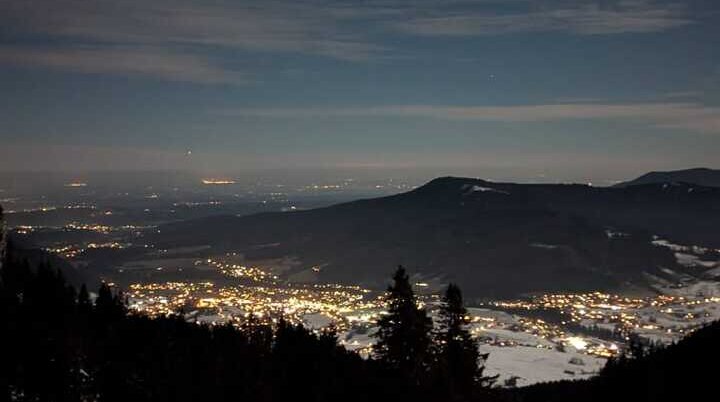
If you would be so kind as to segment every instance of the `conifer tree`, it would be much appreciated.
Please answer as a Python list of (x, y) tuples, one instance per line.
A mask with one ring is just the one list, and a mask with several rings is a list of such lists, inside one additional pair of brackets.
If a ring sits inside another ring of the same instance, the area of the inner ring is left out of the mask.
[(429, 372), (431, 367), (431, 358), (430, 354), (432, 323), (425, 310), (418, 308), (415, 296), (404, 268), (400, 266), (393, 277), (394, 283), (388, 289), (388, 314), (382, 317), (378, 323), (379, 328), (376, 334), (378, 341), (374, 348), (374, 357), (390, 369), (395, 371), (409, 381), (411, 385), (419, 385)]
[(103, 283), (98, 292), (98, 296), (95, 301), (95, 310), (100, 317), (109, 320), (114, 320), (123, 316), (125, 312), (125, 306), (120, 294), (114, 294), (107, 284)]
[(88, 314), (92, 309), (92, 303), (89, 296), (86, 285), (82, 283), (80, 290), (78, 294), (78, 299), (77, 303), (78, 311), (83, 314)]
[(477, 343), (472, 337), (467, 328), (469, 319), (460, 288), (454, 284), (450, 284), (445, 293), (439, 315), (439, 329), (436, 335), (436, 343), (438, 350), (437, 360), (440, 382), (449, 390), (452, 395), (467, 397), (477, 388), (490, 387), (496, 378), (483, 376), (484, 366), (478, 363), (487, 359), (487, 355), (480, 354)]

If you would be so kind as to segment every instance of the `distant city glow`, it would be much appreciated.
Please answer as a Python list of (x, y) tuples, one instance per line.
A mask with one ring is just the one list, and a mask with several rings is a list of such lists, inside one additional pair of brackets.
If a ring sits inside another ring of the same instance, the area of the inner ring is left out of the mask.
[(236, 184), (236, 181), (229, 179), (202, 179), (202, 183), (206, 185), (227, 185)]

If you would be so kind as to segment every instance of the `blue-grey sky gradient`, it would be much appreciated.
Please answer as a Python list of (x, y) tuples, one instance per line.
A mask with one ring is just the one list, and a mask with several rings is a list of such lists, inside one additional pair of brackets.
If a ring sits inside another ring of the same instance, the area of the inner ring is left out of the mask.
[(435, 168), (491, 169), (507, 167), (535, 172), (579, 172), (588, 177), (631, 176), (642, 171), (700, 166), (720, 167), (720, 3), (714, 0), (368, 0), (364, 1), (216, 0), (0, 0), (0, 170), (87, 170), (184, 169), (222, 171), (263, 168), (341, 167)]

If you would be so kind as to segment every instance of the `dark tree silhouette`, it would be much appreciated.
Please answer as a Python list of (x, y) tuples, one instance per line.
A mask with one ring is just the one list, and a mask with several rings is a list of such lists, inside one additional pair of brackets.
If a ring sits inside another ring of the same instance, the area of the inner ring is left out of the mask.
[(59, 272), (45, 264), (29, 266), (10, 245), (0, 279), (0, 401), (188, 402), (193, 401), (356, 401), (378, 400), (447, 401), (552, 402), (625, 400), (657, 402), (706, 399), (712, 394), (717, 375), (712, 363), (720, 360), (720, 324), (710, 324), (668, 348), (634, 346), (626, 356), (612, 360), (595, 379), (563, 382), (503, 390), (483, 388), (490, 383), (476, 363), (481, 358), (465, 327), (466, 315), (459, 289), (452, 285), (446, 292), (433, 348), (431, 338), (432, 324), (425, 311), (418, 308), (405, 270), (399, 269), (389, 290), (390, 312), (382, 318), (375, 359), (365, 360), (339, 346), (333, 330), (316, 334), (302, 326), (282, 321), (274, 326), (264, 325), (252, 317), (238, 328), (231, 325), (210, 326), (187, 322), (182, 315), (152, 318), (126, 312), (122, 296), (103, 285), (93, 305), (85, 288), (76, 293)]
[(174, 401), (284, 401), (294, 399), (313, 401), (365, 401), (387, 389), (392, 380), (382, 375), (380, 367), (341, 347), (332, 331), (317, 335), (301, 326), (282, 322), (274, 328), (251, 319), (238, 328), (230, 325), (209, 326), (188, 322), (180, 315), (152, 319), (127, 312), (122, 297), (107, 286), (102, 286), (93, 305), (86, 289), (76, 293), (56, 270), (44, 264), (33, 269), (25, 262), (14, 259), (0, 273), (0, 344), (2, 351), (0, 362), (0, 400), (35, 401)]
[(375, 358), (381, 362), (388, 368), (403, 376), (412, 385), (418, 385), (427, 378), (431, 368), (431, 340), (432, 322), (424, 309), (418, 308), (415, 296), (405, 270), (401, 265), (395, 273), (393, 279), (394, 283), (388, 289), (388, 314), (382, 317), (378, 323), (378, 330), (376, 334), (377, 342), (373, 349)]
[(121, 292), (114, 292), (107, 283), (103, 283), (99, 289), (97, 297), (95, 301), (95, 305), (98, 315), (107, 319), (116, 320), (122, 317), (126, 314), (126, 309)]
[(89, 293), (85, 284), (82, 284), (80, 290), (78, 294), (78, 299), (77, 303), (78, 311), (82, 314), (89, 314), (92, 309), (92, 303), (90, 299)]
[(493, 384), (497, 377), (491, 377), (483, 376), (484, 366), (479, 362), (487, 360), (488, 354), (480, 354), (477, 343), (466, 328), (469, 320), (460, 288), (454, 284), (450, 284), (445, 293), (439, 313), (439, 328), (436, 334), (437, 360), (438, 379), (444, 388), (448, 388), (449, 394), (464, 398), (468, 397), (480, 389), (487, 389)]

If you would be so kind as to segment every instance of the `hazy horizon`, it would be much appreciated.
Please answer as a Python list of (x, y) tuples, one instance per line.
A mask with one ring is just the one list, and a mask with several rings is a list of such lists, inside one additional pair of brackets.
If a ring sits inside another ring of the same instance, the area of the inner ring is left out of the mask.
[[(260, 182), (271, 182), (289, 184), (327, 183), (348, 180), (373, 181), (390, 180), (401, 180), (417, 186), (425, 183), (435, 178), (449, 176), (475, 178), (497, 182), (538, 183), (575, 183), (608, 186), (624, 181), (629, 181), (652, 171), (664, 171), (664, 169), (635, 170), (625, 169), (618, 169), (615, 175), (609, 176), (599, 173), (593, 173), (590, 168), (584, 171), (563, 172), (558, 170), (536, 170), (519, 168), (463, 167), (426, 167), (422, 168), (404, 167), (389, 168), (377, 167), (309, 167), (289, 169), (281, 168), (220, 170), (197, 171), (186, 169), (91, 170), (56, 171), (42, 170), (0, 170), (0, 190), (7, 189), (8, 186), (23, 187), (45, 186), (50, 185), (60, 186), (73, 182), (83, 182), (90, 186), (105, 186), (131, 184), (164, 183), (170, 185), (200, 185), (202, 179), (231, 179), (241, 184)], [(679, 169), (714, 168), (711, 166), (687, 166)]]
[(557, 180), (620, 180), (650, 171), (714, 165), (720, 150), (720, 63), (717, 57), (720, 7), (716, 1), (642, 0), (445, 1), (425, 0), (416, 2), (323, 0), (258, 2), (145, 0), (109, 1), (42, 0), (29, 2), (0, 1), (3, 44), (0, 48), (0, 88), (4, 94), (0, 109), (0, 171), (17, 170), (64, 171), (180, 170), (222, 172), (264, 169), (351, 168), (428, 169), (436, 176), (460, 171), (482, 176), (533, 177), (542, 173)]

